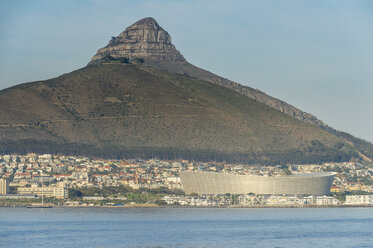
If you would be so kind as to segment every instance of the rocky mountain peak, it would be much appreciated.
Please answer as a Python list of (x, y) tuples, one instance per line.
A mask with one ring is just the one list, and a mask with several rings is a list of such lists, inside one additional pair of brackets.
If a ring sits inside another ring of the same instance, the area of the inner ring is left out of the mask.
[(112, 37), (108, 45), (103, 48), (99, 49), (95, 56), (91, 60), (90, 64), (102, 63), (100, 62), (111, 60), (121, 60), (137, 62), (148, 62), (152, 63), (157, 62), (185, 62), (184, 58), (171, 42), (171, 38), (167, 31), (166, 31), (159, 25), (155, 19), (151, 17), (147, 17), (136, 22), (127, 28), (120, 34), (116, 37)]
[(150, 17), (145, 17), (147, 18), (144, 18), (136, 22), (132, 25), (129, 27), (136, 27), (145, 26), (155, 29), (161, 28), (158, 23), (154, 18)]

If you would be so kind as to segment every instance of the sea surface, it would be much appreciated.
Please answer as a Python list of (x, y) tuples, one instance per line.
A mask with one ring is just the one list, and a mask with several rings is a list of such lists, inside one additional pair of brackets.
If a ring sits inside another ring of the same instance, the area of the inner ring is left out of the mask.
[(19, 247), (35, 248), (70, 247), (114, 248), (127, 247), (258, 247), (262, 248), (273, 247), (369, 247), (373, 247), (373, 208), (301, 208), (228, 209), (168, 208), (62, 208), (40, 209), (12, 208), (0, 208), (0, 247), (8, 248)]

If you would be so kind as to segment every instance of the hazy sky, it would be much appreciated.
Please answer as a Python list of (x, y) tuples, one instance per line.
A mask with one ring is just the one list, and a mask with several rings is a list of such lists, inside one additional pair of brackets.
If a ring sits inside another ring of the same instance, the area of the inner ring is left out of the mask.
[(333, 127), (373, 142), (373, 1), (343, 0), (318, 0), (271, 1), (261, 0), (253, 1), (217, 0), (205, 1), (167, 0), (142, 1), (96, 0), (34, 1), (0, 0), (0, 89), (20, 83), (51, 78), (85, 66), (98, 49), (106, 45), (111, 36), (115, 36), (137, 20), (149, 16), (153, 17), (169, 32), (176, 47), (188, 61), (200, 67), (237, 82), (262, 90), (268, 94), (281, 99), (305, 111), (313, 114)]

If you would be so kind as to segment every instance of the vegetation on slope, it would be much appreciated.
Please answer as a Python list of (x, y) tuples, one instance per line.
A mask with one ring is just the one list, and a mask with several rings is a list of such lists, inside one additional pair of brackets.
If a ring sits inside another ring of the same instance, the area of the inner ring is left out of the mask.
[(114, 61), (103, 64), (92, 65), (50, 80), (19, 85), (0, 92), (0, 114), (2, 118), (0, 125), (0, 152), (5, 153), (17, 152), (22, 153), (32, 152), (45, 153), (83, 154), (100, 157), (156, 157), (164, 159), (174, 159), (209, 160), (268, 164), (294, 162), (305, 163), (331, 161), (345, 161), (353, 159), (359, 159), (358, 150), (340, 138), (313, 125), (304, 123), (231, 90), (208, 82), (163, 72), (141, 65), (125, 64)]

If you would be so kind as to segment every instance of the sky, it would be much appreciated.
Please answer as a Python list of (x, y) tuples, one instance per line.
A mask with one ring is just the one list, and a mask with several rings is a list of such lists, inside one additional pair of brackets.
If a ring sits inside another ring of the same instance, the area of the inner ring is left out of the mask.
[(327, 0), (241, 0), (152, 0), (123, 1), (117, 0), (66, 0), (62, 1), (36, 0), (0, 0), (0, 89), (26, 82), (49, 79), (85, 66), (98, 49), (106, 45), (112, 36), (116, 36), (136, 21), (145, 17), (154, 17), (162, 27), (170, 33), (173, 43), (189, 62), (197, 66), (234, 81), (263, 91), (317, 117), (333, 127), (369, 141), (373, 141), (373, 1)]

